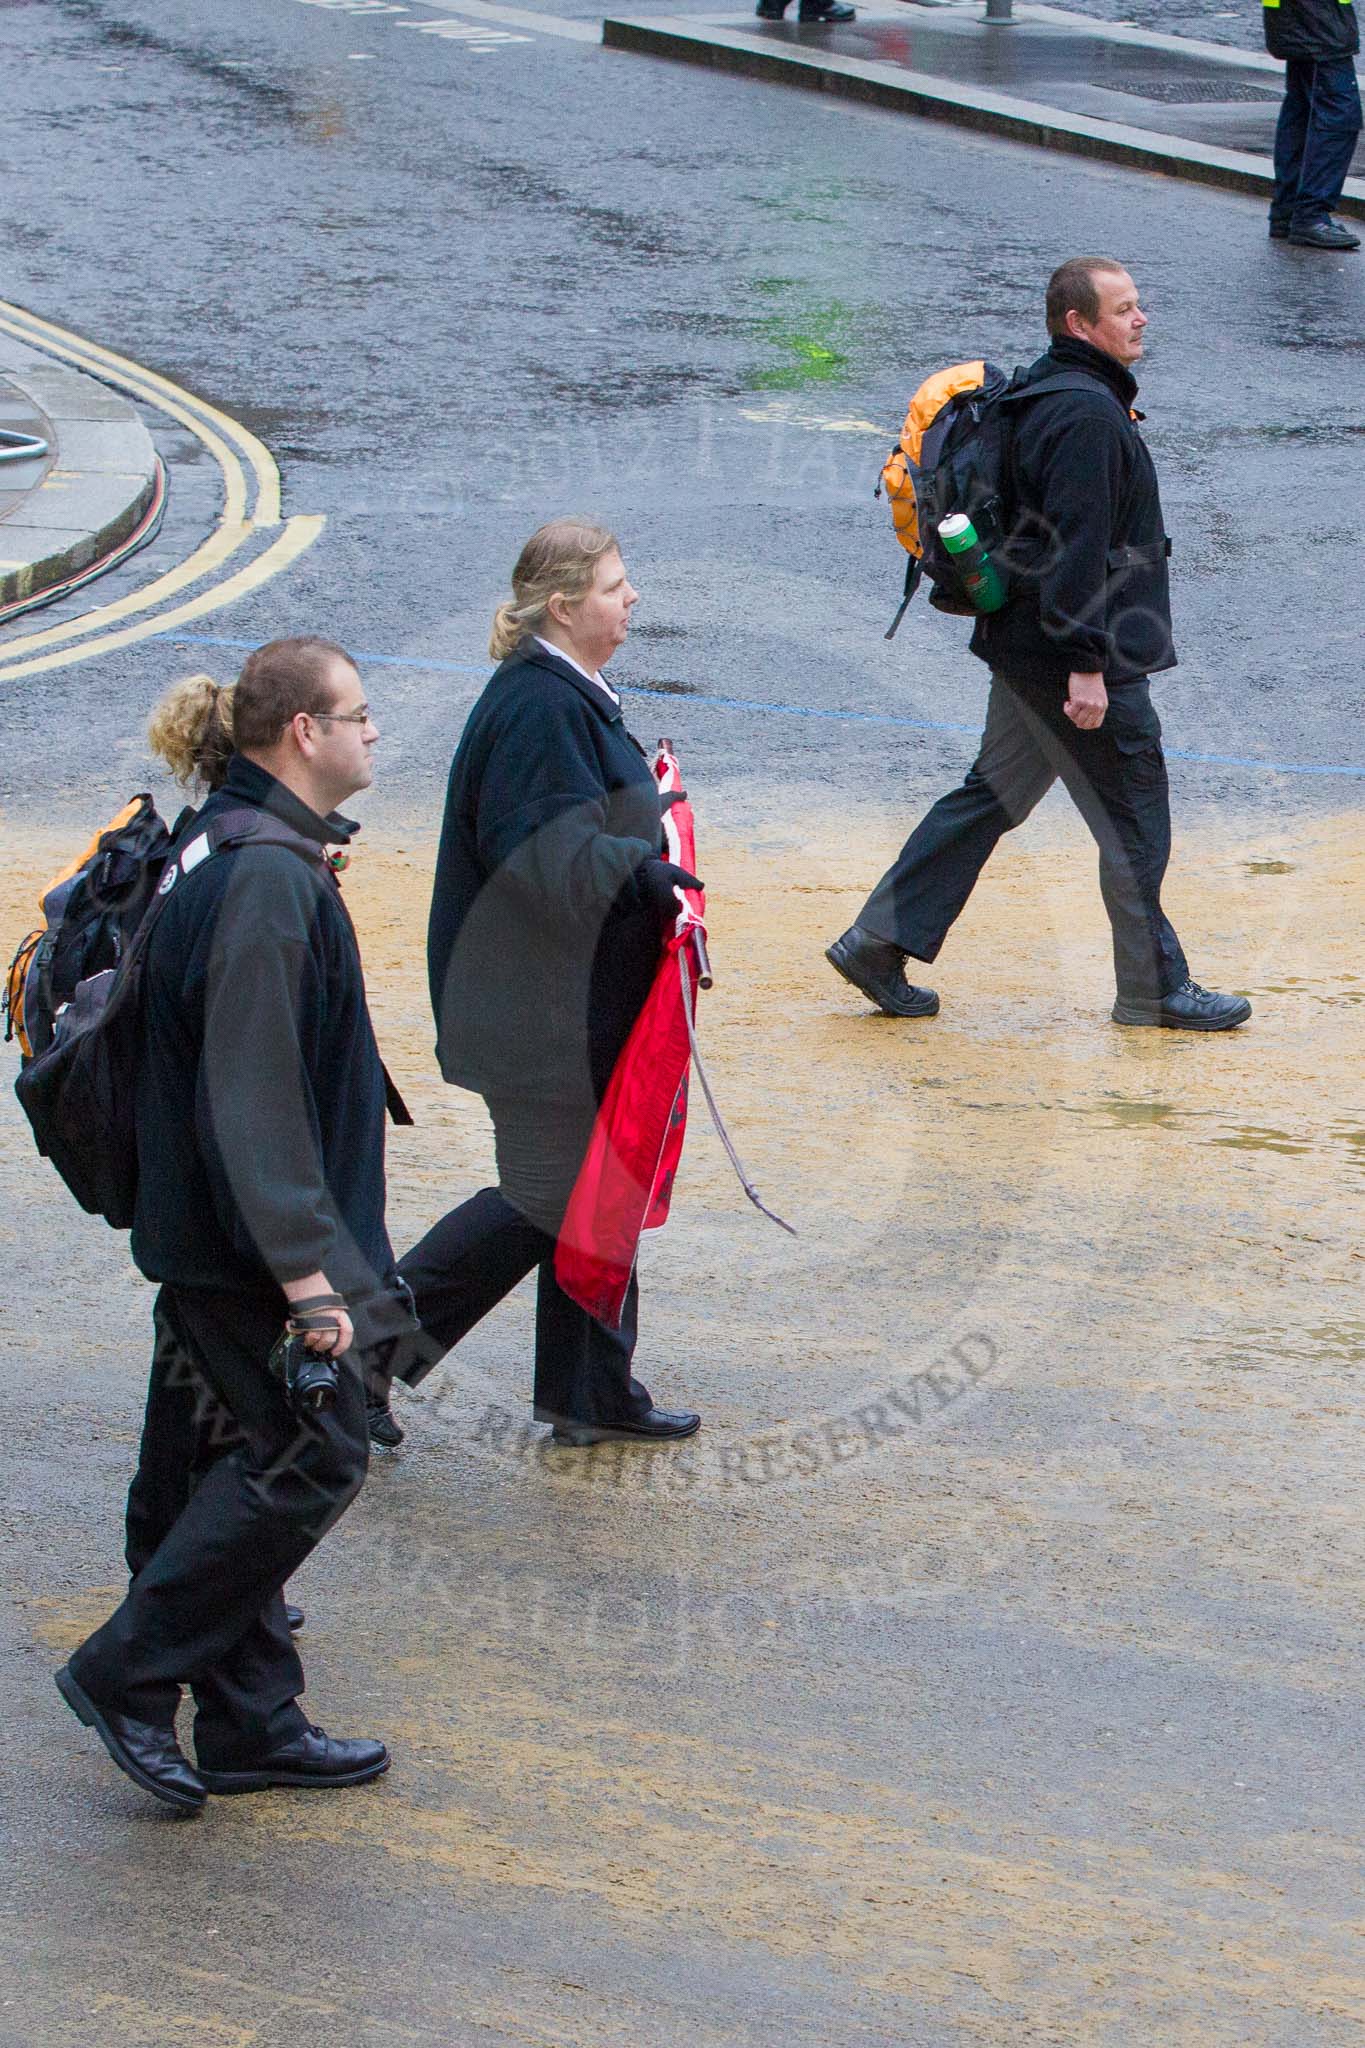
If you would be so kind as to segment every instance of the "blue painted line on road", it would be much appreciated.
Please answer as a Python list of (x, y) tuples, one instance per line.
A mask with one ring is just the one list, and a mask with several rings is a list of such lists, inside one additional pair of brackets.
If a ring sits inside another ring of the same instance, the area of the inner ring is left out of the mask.
[[(658, 696), (721, 709), (792, 716), (842, 723), (953, 734), (977, 734), (981, 725), (921, 720), (899, 715), (833, 710), (761, 700), (746, 700), (692, 692), (683, 693), (631, 682), (626, 688), (629, 694)], [(1168, 758), (1193, 764), (1255, 770), (1292, 775), (1365, 779), (1365, 764), (1308, 764), (1271, 761), (1253, 757), (1226, 757), (1168, 747), (1164, 750)], [(357, 650), (355, 661), (368, 666), (406, 667), (437, 673), (489, 675), (491, 665), (454, 663), (426, 657), (401, 657)], [(261, 643), (248, 639), (168, 633), (158, 636), (173, 644), (252, 650)]]

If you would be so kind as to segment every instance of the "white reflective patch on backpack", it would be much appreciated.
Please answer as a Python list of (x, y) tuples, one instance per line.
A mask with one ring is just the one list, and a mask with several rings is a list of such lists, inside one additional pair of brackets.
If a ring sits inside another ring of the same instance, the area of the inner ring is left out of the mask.
[(200, 835), (188, 844), (180, 857), (179, 865), (183, 873), (188, 874), (209, 855), (212, 850), (207, 833)]

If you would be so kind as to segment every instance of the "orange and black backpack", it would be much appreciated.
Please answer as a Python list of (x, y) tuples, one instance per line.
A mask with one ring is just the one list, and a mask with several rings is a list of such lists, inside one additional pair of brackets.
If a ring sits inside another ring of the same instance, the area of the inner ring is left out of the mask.
[(1009, 557), (1015, 519), (1010, 476), (1010, 444), (1015, 413), (1020, 402), (1062, 389), (1093, 389), (1094, 380), (1077, 371), (1061, 370), (1027, 383), (1019, 370), (1011, 376), (987, 360), (979, 359), (940, 369), (924, 381), (913, 394), (900, 436), (882, 468), (875, 495), (887, 494), (897, 538), (909, 557), (901, 603), (885, 638), (892, 639), (922, 578), (930, 582), (930, 604), (953, 615), (975, 614), (953, 558), (938, 536), (940, 524), (953, 514), (966, 514), (1005, 584), (1025, 565)]
[[(324, 848), (256, 806), (215, 812), (203, 822), (188, 808), (169, 830), (146, 794), (134, 798), (42, 894), (45, 929), (28, 935), (11, 964), (6, 995), (10, 1035), (19, 1038), (22, 1064), (14, 1086), (41, 1155), (49, 1159), (83, 1208), (122, 1230), (132, 1225), (137, 1189), (136, 1076), (141, 1030), (141, 984), (150, 935), (173, 888), (207, 858), (246, 843), (283, 846), (336, 877)], [(390, 1114), (396, 1123), (413, 1121), (385, 1071)]]
[(57, 1012), (70, 1002), (82, 980), (119, 964), (160, 882), (174, 837), (146, 792), (133, 797), (92, 839), (83, 852), (48, 883), (38, 898), (45, 924), (23, 938), (8, 968), (4, 998), (6, 1043), (17, 1038), (24, 1064), (51, 1046)]

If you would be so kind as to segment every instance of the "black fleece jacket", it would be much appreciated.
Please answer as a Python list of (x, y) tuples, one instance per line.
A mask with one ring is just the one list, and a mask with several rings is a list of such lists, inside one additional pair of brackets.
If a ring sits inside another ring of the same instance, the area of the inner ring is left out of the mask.
[(1062, 371), (1082, 374), (1082, 388), (1046, 393), (1016, 402), (1009, 485), (1018, 518), (1009, 550), (1016, 594), (1001, 612), (977, 617), (971, 650), (998, 672), (1064, 683), (1070, 671), (1101, 672), (1112, 682), (1126, 681), (1174, 666), (1167, 564), (1168, 548), (1154, 465), (1130, 411), (1138, 386), (1127, 368), (1085, 342), (1062, 336), (1024, 373), (1026, 382), (1039, 382)]
[(1321, 62), (1353, 55), (1360, 49), (1359, 29), (1355, 6), (1348, 0), (1275, 0), (1275, 4), (1262, 6), (1266, 46), (1272, 56), (1282, 60)]
[[(249, 845), (216, 853), (176, 881), (149, 943), (143, 986), (143, 1035), (136, 1098), (139, 1187), (131, 1244), (135, 1261), (147, 1277), (185, 1287), (265, 1292), (320, 1269), (349, 1299), (362, 1299), (387, 1283), (395, 1265), (384, 1221), (385, 1083), (366, 1004), (358, 944), (335, 878), (325, 867), (286, 847)], [(199, 815), (247, 807), (265, 808), (320, 848), (346, 841), (356, 829), (348, 820), (320, 818), (259, 766), (234, 755), (223, 787), (208, 798)], [(196, 836), (192, 826), (179, 837), (182, 849)]]
[(661, 813), (654, 773), (609, 696), (570, 665), (530, 641), (498, 667), (470, 714), (452, 764), (429, 923), (428, 962), (440, 1068), (447, 1081), (481, 1092), (586, 1108), (599, 1099), (652, 982), (660, 952), (659, 923), (634, 878), (641, 863), (662, 850)]

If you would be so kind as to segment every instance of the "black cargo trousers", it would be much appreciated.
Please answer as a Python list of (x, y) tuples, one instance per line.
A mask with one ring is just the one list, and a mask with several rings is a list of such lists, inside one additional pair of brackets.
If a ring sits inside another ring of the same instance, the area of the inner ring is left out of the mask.
[(98, 1704), (161, 1726), (171, 1725), (185, 1683), (196, 1700), (195, 1747), (201, 1765), (224, 1770), (244, 1765), (303, 1731), (308, 1724), (296, 1701), (304, 1689), (304, 1674), (286, 1622), (282, 1587), (360, 1490), (369, 1460), (363, 1369), (354, 1351), (339, 1361), (339, 1391), (334, 1407), (304, 1421), (294, 1415), (266, 1362), (283, 1323), (280, 1298), (164, 1286), (154, 1310), (155, 1344), (138, 1468), (129, 1493), (126, 1530), (131, 1583), (121, 1607), (69, 1659), (75, 1678)]
[(1159, 901), (1171, 847), (1169, 790), (1159, 722), (1145, 677), (1110, 685), (1105, 721), (1094, 731), (1079, 730), (1065, 714), (1067, 684), (993, 673), (980, 751), (961, 785), (938, 800), (916, 828), (858, 916), (859, 926), (922, 961), (933, 962), (1001, 836), (1026, 818), (1058, 778), (1062, 781), (1099, 847), (1099, 884), (1112, 929), (1117, 995), (1124, 1000), (1154, 1001), (1182, 985), (1189, 973), (1184, 953)]

